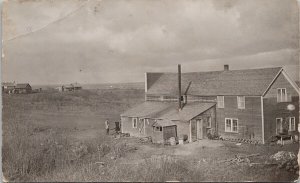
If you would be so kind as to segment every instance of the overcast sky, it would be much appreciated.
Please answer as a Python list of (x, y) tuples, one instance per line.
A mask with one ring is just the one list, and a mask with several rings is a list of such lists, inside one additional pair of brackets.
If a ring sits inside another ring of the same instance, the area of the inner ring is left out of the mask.
[(299, 26), (297, 2), (289, 0), (151, 0), (40, 0), (10, 0), (4, 3), (3, 17), (4, 21), (4, 60), (2, 64), (2, 81), (28, 82), (34, 84), (55, 84), (76, 82), (85, 83), (134, 82), (144, 81), (144, 72), (171, 71), (176, 72), (177, 64), (182, 63), (182, 72), (217, 70), (223, 69), (223, 64), (229, 64), (231, 69), (242, 69), (266, 67), (283, 66), (295, 80), (298, 75), (299, 62), (298, 49), (298, 30)]

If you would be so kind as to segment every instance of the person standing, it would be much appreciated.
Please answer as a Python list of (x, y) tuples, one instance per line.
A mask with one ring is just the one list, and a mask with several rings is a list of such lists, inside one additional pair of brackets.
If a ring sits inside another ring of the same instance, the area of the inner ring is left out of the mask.
[(105, 124), (106, 131), (106, 135), (109, 135), (109, 121), (110, 120), (106, 119)]

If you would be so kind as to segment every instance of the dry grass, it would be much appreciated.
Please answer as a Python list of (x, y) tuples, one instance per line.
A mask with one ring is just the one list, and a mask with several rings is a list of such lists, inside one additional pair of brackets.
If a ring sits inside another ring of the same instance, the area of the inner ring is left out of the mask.
[[(175, 180), (192, 182), (207, 181), (289, 181), (294, 180), (295, 176), (273, 167), (252, 167), (236, 165), (218, 164), (214, 161), (230, 158), (236, 154), (244, 154), (259, 153), (266, 155), (259, 161), (280, 150), (286, 150), (297, 152), (297, 147), (293, 146), (278, 147), (245, 145), (239, 146), (228, 142), (222, 147), (194, 148), (190, 155), (172, 156), (175, 147), (164, 147), (147, 144), (138, 144), (138, 139), (131, 138), (115, 139), (111, 136), (106, 136), (103, 128), (105, 118), (118, 119), (120, 113), (134, 105), (143, 101), (143, 91), (131, 90), (105, 90), (82, 91), (71, 93), (39, 93), (31, 95), (19, 95), (3, 96), (3, 142), (2, 153), (3, 173), (6, 179), (13, 181), (47, 181), (51, 182), (58, 181), (67, 181), (71, 182), (80, 181), (98, 182), (103, 181), (143, 181), (158, 182)], [(205, 158), (207, 162), (195, 163)]]

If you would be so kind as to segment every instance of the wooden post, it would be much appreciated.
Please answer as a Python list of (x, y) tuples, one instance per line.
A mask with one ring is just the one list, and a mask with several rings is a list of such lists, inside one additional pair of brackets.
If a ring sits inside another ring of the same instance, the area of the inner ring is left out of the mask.
[(190, 122), (189, 127), (189, 134), (190, 132), (189, 137), (189, 142), (192, 142), (192, 129), (191, 120), (188, 122)]
[(146, 135), (146, 119), (144, 119), (144, 135)]
[(261, 123), (262, 127), (262, 144), (265, 144), (265, 140), (264, 129), (264, 112), (263, 108), (264, 110), (263, 102), (263, 98), (261, 95), (261, 116), (262, 120), (261, 118), (262, 122), (261, 120), (262, 125)]

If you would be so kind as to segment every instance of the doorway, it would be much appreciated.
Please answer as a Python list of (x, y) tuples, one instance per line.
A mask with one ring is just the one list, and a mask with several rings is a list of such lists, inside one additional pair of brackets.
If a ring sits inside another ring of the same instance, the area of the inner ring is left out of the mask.
[(194, 119), (191, 123), (191, 133), (192, 141), (195, 141), (203, 139), (203, 119), (197, 119), (195, 122)]
[(196, 121), (198, 129), (197, 130), (197, 139), (199, 139), (199, 140), (203, 139), (203, 120), (201, 119), (200, 119), (196, 120)]

